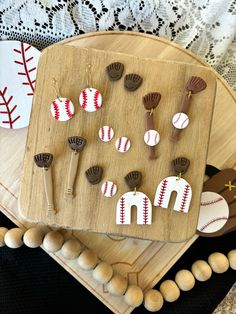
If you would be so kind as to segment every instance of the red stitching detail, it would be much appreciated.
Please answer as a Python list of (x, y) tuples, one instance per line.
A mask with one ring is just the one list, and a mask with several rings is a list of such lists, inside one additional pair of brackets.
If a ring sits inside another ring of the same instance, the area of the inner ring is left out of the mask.
[(82, 91), (82, 98), (83, 100), (82, 107), (84, 110), (87, 106), (87, 103), (88, 99), (86, 90), (84, 88)]
[(118, 151), (120, 151), (121, 147), (122, 139), (120, 136), (118, 144)]
[(180, 208), (180, 212), (184, 212), (184, 211), (186, 204), (187, 199), (189, 194), (190, 185), (186, 184), (188, 185), (185, 185), (185, 187), (183, 195), (182, 202)]
[(121, 197), (120, 202), (120, 222), (122, 225), (125, 221), (125, 198), (123, 197)]
[(129, 141), (129, 139), (127, 139), (124, 146), (124, 152), (128, 151), (127, 150), (127, 148)]
[(67, 114), (69, 118), (72, 118), (73, 116), (73, 114), (70, 109), (70, 100), (67, 98), (65, 101), (65, 109)]
[(214, 204), (224, 199), (222, 198), (224, 197), (220, 197), (212, 201), (209, 201), (201, 202), (201, 206), (206, 206)]
[(108, 138), (110, 141), (111, 137), (111, 129), (112, 128), (108, 127)]
[(110, 196), (112, 197), (113, 196), (113, 192), (115, 184), (113, 182), (110, 192)]
[(105, 136), (104, 132), (104, 128), (103, 126), (101, 130), (102, 134), (102, 140), (104, 140), (104, 136)]
[(9, 124), (10, 128), (13, 128), (13, 124), (22, 116), (18, 115), (15, 119), (12, 119), (12, 114), (15, 110), (17, 107), (17, 105), (14, 105), (12, 109), (10, 111), (9, 106), (13, 98), (13, 96), (10, 96), (7, 101), (5, 95), (7, 91), (7, 87), (6, 86), (2, 92), (0, 89), (0, 97), (1, 97), (3, 102), (0, 103), (0, 106), (5, 106), (5, 111), (1, 111), (0, 114), (6, 114), (8, 118), (8, 120), (5, 120), (1, 122), (4, 124)]
[(145, 197), (143, 199), (143, 224), (147, 224), (148, 220), (148, 199), (149, 198)]
[(60, 114), (59, 109), (59, 105), (55, 102), (57, 101), (53, 101), (52, 105), (53, 103), (53, 107), (55, 112), (55, 119), (58, 120), (59, 120)]
[(204, 225), (201, 227), (200, 231), (202, 231), (212, 223), (216, 221), (222, 220), (226, 220), (229, 218), (225, 216), (221, 216), (223, 217), (218, 217), (214, 219), (212, 219), (212, 220), (208, 222)]
[(104, 190), (104, 196), (106, 194), (108, 186), (108, 182), (106, 180)]
[(163, 202), (165, 193), (166, 191), (168, 180), (166, 179), (164, 179), (162, 183), (161, 188), (159, 195), (157, 206), (161, 207)]
[(36, 67), (29, 69), (28, 68), (27, 63), (31, 61), (33, 58), (33, 56), (27, 59), (25, 54), (31, 46), (32, 45), (28, 45), (27, 49), (26, 47), (25, 49), (24, 44), (25, 43), (21, 42), (21, 50), (15, 49), (13, 49), (14, 51), (22, 56), (22, 60), (21, 61), (17, 60), (13, 61), (16, 63), (23, 66), (24, 70), (24, 72), (18, 72), (18, 75), (23, 75), (27, 77), (28, 84), (22, 84), (25, 85), (29, 85), (31, 90), (31, 93), (27, 93), (28, 96), (32, 96), (34, 92), (34, 88), (33, 84), (35, 83), (35, 79), (33, 80), (31, 80), (30, 75), (31, 72), (37, 69), (36, 68)]
[(94, 106), (96, 109), (97, 111), (100, 107), (98, 103), (98, 100), (99, 92), (97, 89), (94, 94), (94, 100), (93, 98), (94, 102)]

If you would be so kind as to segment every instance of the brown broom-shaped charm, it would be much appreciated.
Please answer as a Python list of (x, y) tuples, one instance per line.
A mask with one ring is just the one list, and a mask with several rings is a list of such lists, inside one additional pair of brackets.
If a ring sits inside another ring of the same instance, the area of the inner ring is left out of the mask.
[(187, 115), (189, 109), (192, 96), (192, 94), (196, 94), (204, 90), (207, 86), (206, 82), (201, 78), (200, 77), (192, 76), (188, 81), (185, 87), (185, 91), (182, 99), (180, 112), (176, 113), (173, 117), (172, 119), (172, 123), (175, 128), (172, 134), (172, 135), (171, 139), (176, 142), (177, 141), (178, 141), (181, 130), (187, 127), (189, 123), (189, 119)]
[(154, 110), (158, 105), (160, 101), (161, 97), (161, 93), (154, 92), (148, 94), (143, 97), (143, 102), (144, 106), (147, 111), (145, 117), (146, 115), (146, 120), (147, 130), (144, 136), (144, 140), (147, 145), (150, 146), (150, 152), (149, 159), (154, 160), (157, 158), (155, 151), (155, 146), (159, 143), (160, 137), (159, 133), (155, 130), (153, 116)]
[(73, 188), (77, 172), (78, 165), (79, 159), (80, 154), (84, 148), (86, 144), (86, 140), (82, 137), (77, 136), (73, 136), (68, 138), (68, 142), (69, 146), (72, 150), (71, 155), (69, 170), (67, 182), (66, 195), (67, 198), (73, 198), (74, 196), (74, 188)]
[(51, 167), (50, 167), (53, 160), (53, 155), (49, 153), (40, 153), (34, 156), (34, 160), (37, 166), (41, 168), (43, 168), (44, 182), (44, 187), (46, 196), (47, 204), (47, 208), (49, 212), (57, 213), (54, 207), (53, 196), (53, 191), (52, 176)]

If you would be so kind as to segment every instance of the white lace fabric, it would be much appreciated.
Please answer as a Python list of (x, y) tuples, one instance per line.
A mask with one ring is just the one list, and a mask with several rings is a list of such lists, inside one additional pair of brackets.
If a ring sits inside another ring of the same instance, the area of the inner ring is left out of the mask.
[(126, 30), (147, 33), (166, 38), (190, 50), (201, 57), (217, 70), (226, 80), (232, 88), (236, 89), (236, 0), (171, 0), (158, 0), (87, 0), (0, 0), (0, 38), (21, 40), (29, 43), (40, 49), (68, 37), (93, 31)]

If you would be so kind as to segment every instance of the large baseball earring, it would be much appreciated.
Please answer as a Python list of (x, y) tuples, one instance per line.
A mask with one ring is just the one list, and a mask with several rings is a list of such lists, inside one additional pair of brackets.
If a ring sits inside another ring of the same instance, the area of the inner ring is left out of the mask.
[(137, 224), (152, 224), (152, 205), (150, 200), (147, 195), (141, 192), (137, 191), (137, 189), (141, 184), (142, 176), (141, 172), (137, 171), (132, 171), (125, 176), (125, 180), (130, 189), (134, 190), (124, 194), (119, 198), (116, 209), (116, 224), (131, 224), (131, 207), (136, 205), (137, 209)]
[(176, 191), (177, 195), (174, 206), (174, 210), (179, 212), (186, 213), (188, 212), (191, 200), (192, 194), (192, 190), (190, 184), (186, 180), (181, 177), (188, 169), (190, 162), (187, 158), (179, 157), (172, 161), (173, 168), (177, 176), (170, 176), (163, 179), (159, 184), (156, 191), (154, 203), (154, 206), (165, 208), (169, 208), (168, 207), (172, 192)]
[(72, 118), (74, 114), (74, 106), (72, 102), (69, 98), (65, 98), (61, 97), (59, 88), (57, 80), (54, 77), (53, 79), (53, 86), (55, 91), (56, 97), (56, 98), (51, 104), (51, 113), (54, 119), (58, 121), (66, 121)]
[(157, 158), (155, 151), (155, 146), (159, 143), (160, 139), (160, 135), (158, 131), (156, 129), (155, 131), (153, 115), (154, 111), (154, 110), (158, 105), (160, 101), (161, 97), (161, 94), (154, 92), (155, 93), (150, 93), (144, 96), (143, 98), (143, 102), (144, 106), (147, 111), (145, 117), (146, 115), (146, 120), (147, 130), (144, 135), (144, 140), (146, 144), (150, 147), (150, 152), (149, 159), (154, 160)]
[(91, 66), (89, 63), (86, 67), (86, 88), (81, 91), (79, 98), (79, 102), (82, 108), (83, 109), (88, 112), (94, 112), (100, 109), (102, 105), (102, 97), (100, 92), (95, 88), (91, 87), (93, 82), (92, 81)]

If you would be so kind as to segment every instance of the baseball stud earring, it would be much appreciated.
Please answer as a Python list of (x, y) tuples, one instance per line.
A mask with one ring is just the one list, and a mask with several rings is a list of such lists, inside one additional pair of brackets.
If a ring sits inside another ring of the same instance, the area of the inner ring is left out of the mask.
[(68, 138), (68, 144), (72, 151), (71, 154), (70, 164), (69, 168), (67, 184), (66, 193), (66, 197), (69, 198), (73, 198), (74, 196), (74, 188), (73, 188), (77, 172), (78, 165), (79, 159), (80, 154), (84, 148), (86, 144), (86, 139), (83, 138), (78, 136), (73, 136)]
[(160, 139), (160, 135), (157, 130), (155, 130), (154, 124), (154, 120), (153, 116), (154, 110), (158, 105), (160, 101), (162, 95), (156, 92), (154, 92), (148, 94), (143, 97), (143, 104), (146, 110), (147, 110), (146, 115), (146, 120), (147, 130), (144, 135), (144, 140), (146, 144), (150, 147), (150, 152), (149, 159), (154, 161), (157, 157), (155, 151), (155, 146), (159, 143)]
[(65, 121), (69, 120), (73, 117), (74, 113), (74, 106), (72, 102), (69, 98), (64, 98), (60, 96), (59, 88), (58, 87), (58, 83), (56, 79), (54, 77), (53, 80), (53, 85), (56, 95), (56, 99), (52, 102), (51, 107), (51, 113), (54, 119), (58, 121)]
[(187, 127), (189, 123), (189, 118), (187, 114), (189, 110), (192, 94), (196, 94), (204, 90), (207, 86), (206, 82), (201, 78), (200, 77), (192, 76), (188, 81), (185, 87), (185, 90), (182, 101), (181, 106), (180, 112), (176, 113), (173, 117), (172, 119), (172, 123), (175, 129), (173, 131), (171, 139), (176, 142), (179, 140), (179, 137), (181, 130)]
[(188, 213), (192, 195), (192, 190), (190, 184), (186, 180), (181, 177), (187, 170), (189, 166), (190, 162), (187, 158), (183, 157), (179, 157), (172, 161), (172, 165), (175, 172), (177, 176), (170, 176), (163, 179), (159, 184), (156, 191), (154, 203), (154, 206), (156, 206), (164, 208), (168, 208), (169, 203), (172, 192), (176, 191), (177, 195), (174, 206), (174, 210), (180, 212), (184, 213)]
[(89, 63), (86, 68), (86, 81), (87, 79), (86, 86), (87, 84), (86, 88), (81, 91), (79, 98), (79, 102), (83, 110), (87, 111), (88, 112), (95, 112), (101, 108), (102, 104), (102, 97), (100, 92), (95, 88), (91, 87), (92, 85), (92, 81), (91, 66)]
[(131, 207), (136, 205), (137, 209), (137, 224), (151, 224), (152, 220), (152, 205), (150, 200), (147, 195), (141, 192), (137, 191), (141, 184), (142, 176), (141, 172), (137, 171), (132, 171), (125, 176), (125, 180), (129, 188), (133, 190), (124, 194), (119, 198), (116, 209), (116, 224), (131, 224)]

